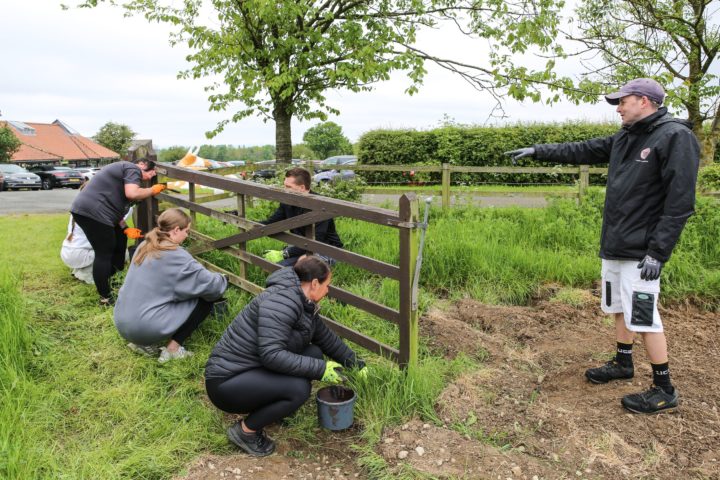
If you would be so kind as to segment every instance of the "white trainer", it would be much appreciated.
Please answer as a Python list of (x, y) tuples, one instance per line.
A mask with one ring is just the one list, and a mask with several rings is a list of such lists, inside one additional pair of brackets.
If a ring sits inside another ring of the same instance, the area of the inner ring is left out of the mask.
[(151, 356), (153, 357), (158, 355), (160, 351), (159, 347), (155, 345), (151, 345), (145, 346), (132, 343), (128, 343), (127, 345), (130, 349), (136, 353), (141, 354), (147, 356)]
[(186, 358), (192, 356), (194, 353), (186, 349), (182, 346), (180, 346), (177, 351), (173, 352), (164, 347), (161, 348), (160, 354), (158, 359), (159, 363), (164, 363), (173, 360)]

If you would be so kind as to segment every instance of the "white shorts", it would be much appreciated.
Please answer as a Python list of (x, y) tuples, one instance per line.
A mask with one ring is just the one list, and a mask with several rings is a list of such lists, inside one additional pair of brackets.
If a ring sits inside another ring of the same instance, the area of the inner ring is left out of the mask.
[(626, 328), (634, 332), (663, 332), (663, 327), (657, 306), (660, 289), (660, 280), (648, 281), (640, 279), (640, 270), (637, 266), (640, 261), (602, 260), (602, 300), (601, 307), (604, 312), (610, 314), (622, 313), (624, 317)]

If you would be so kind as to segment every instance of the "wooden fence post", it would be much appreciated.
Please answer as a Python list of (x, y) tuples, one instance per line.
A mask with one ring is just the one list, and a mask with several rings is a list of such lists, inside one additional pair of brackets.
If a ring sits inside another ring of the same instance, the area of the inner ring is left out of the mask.
[(419, 245), (419, 201), (414, 193), (401, 195), (399, 202), (399, 214), (401, 222), (414, 224), (414, 227), (401, 227), (399, 232), (400, 238), (400, 276), (399, 287), (400, 299), (399, 310), (400, 314), (399, 331), (399, 363), (403, 368), (416, 365), (418, 357), (418, 310), (412, 310), (412, 286), (414, 277)]
[(589, 186), (589, 165), (580, 165), (579, 168), (578, 194), (578, 198), (579, 202), (582, 202), (586, 191)]
[[(246, 218), (246, 213), (245, 194), (236, 194), (237, 204), (237, 208), (238, 216), (244, 219)], [(246, 268), (246, 263), (241, 260), (239, 264), (239, 276), (243, 279), (247, 279)], [(239, 249), (244, 252), (246, 251), (246, 242), (243, 242), (237, 245)], [(244, 232), (245, 229), (238, 227), (239, 232)]]
[[(195, 203), (196, 199), (196, 194), (195, 183), (189, 181), (188, 185), (189, 189), (189, 193), (188, 197), (189, 201)], [(192, 223), (195, 229), (197, 225), (196, 220), (196, 213), (192, 210), (190, 214), (191, 215)]]
[[(151, 196), (142, 201), (138, 202), (137, 207), (133, 215), (136, 220), (135, 223), (135, 227), (140, 229), (144, 233), (146, 233), (153, 229), (156, 225), (156, 218), (159, 212), (158, 203), (157, 199), (153, 196)], [(158, 182), (157, 181), (156, 177), (151, 180), (149, 186), (151, 187)]]
[(447, 163), (442, 163), (442, 205), (443, 209), (448, 209), (450, 206), (450, 194), (451, 176), (450, 165)]

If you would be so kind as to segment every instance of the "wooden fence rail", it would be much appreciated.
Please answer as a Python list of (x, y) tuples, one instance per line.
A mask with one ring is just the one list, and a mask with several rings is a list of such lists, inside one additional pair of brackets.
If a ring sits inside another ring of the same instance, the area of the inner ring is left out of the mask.
[[(589, 186), (590, 174), (597, 174), (607, 175), (607, 168), (592, 168), (587, 165), (582, 165), (571, 167), (511, 167), (491, 166), (487, 167), (459, 166), (446, 163), (440, 165), (340, 165), (339, 169), (344, 170), (376, 172), (419, 172), (442, 173), (441, 189), (428, 190), (428, 193), (436, 193), (441, 195), (443, 208), (450, 208), (451, 178), (455, 173), (521, 174), (544, 174), (548, 175), (569, 174), (578, 176), (577, 193), (572, 195), (582, 200)], [(249, 164), (245, 166), (217, 169), (212, 172), (221, 175), (235, 173), (250, 172), (261, 169), (276, 169), (287, 167), (287, 164), (273, 165), (257, 165)], [(315, 162), (307, 162), (301, 166), (312, 172), (320, 167)], [(513, 195), (537, 196), (534, 192), (513, 192)], [(368, 189), (368, 193), (382, 193), (380, 189)], [(209, 201), (225, 198), (219, 196)]]
[[(418, 310), (412, 304), (412, 286), (415, 273), (420, 225), (418, 200), (413, 192), (400, 197), (398, 211), (373, 207), (311, 194), (302, 194), (249, 181), (219, 176), (223, 171), (198, 171), (163, 163), (157, 165), (157, 173), (172, 179), (188, 182), (190, 194), (188, 200), (166, 192), (142, 202), (138, 210), (139, 227), (146, 231), (155, 225), (158, 212), (158, 201), (166, 202), (190, 210), (193, 221), (199, 213), (239, 228), (238, 232), (221, 239), (212, 238), (195, 230), (190, 232), (194, 243), (188, 251), (196, 256), (215, 250), (219, 250), (241, 261), (237, 272), (228, 271), (202, 258), (197, 258), (207, 268), (227, 274), (231, 283), (255, 295), (264, 289), (248, 280), (246, 267), (252, 265), (269, 272), (282, 268), (247, 250), (247, 243), (265, 237), (270, 237), (312, 252), (316, 252), (363, 269), (371, 274), (397, 281), (399, 285), (399, 309), (395, 309), (336, 286), (330, 286), (329, 296), (380, 318), (398, 325), (399, 343), (397, 347), (388, 345), (326, 317), (320, 317), (338, 334), (373, 352), (393, 360), (403, 366), (413, 365), (417, 360), (418, 346)], [(346, 217), (398, 230), (399, 266), (346, 250), (337, 248), (314, 240), (314, 223), (333, 217)], [(308, 212), (293, 218), (266, 225), (246, 219), (246, 199), (254, 197), (301, 207)], [(237, 196), (237, 215), (212, 209), (203, 204), (205, 200), (195, 195), (197, 185), (226, 191), (228, 196)], [(305, 236), (292, 234), (291, 229), (304, 228)]]

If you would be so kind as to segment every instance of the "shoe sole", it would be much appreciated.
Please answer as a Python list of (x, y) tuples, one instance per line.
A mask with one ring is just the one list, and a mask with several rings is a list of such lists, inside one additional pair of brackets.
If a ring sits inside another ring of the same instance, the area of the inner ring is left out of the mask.
[(594, 384), (606, 384), (610, 382), (610, 381), (621, 380), (626, 380), (631, 379), (635, 376), (634, 375), (626, 377), (621, 377), (608, 380), (603, 380), (592, 378), (586, 374), (585, 377), (586, 375), (587, 380)]
[(622, 405), (625, 409), (633, 413), (647, 415), (652, 415), (664, 413), (674, 413), (678, 409), (678, 405), (673, 406), (664, 408), (654, 411), (650, 412), (646, 412), (634, 409), (623, 404)]
[(227, 434), (232, 443), (239, 447), (246, 453), (252, 456), (257, 457), (263, 457), (271, 455), (275, 449), (274, 443), (272, 448), (269, 452), (265, 453), (255, 451), (251, 449), (236, 435), (231, 426), (227, 430)]

